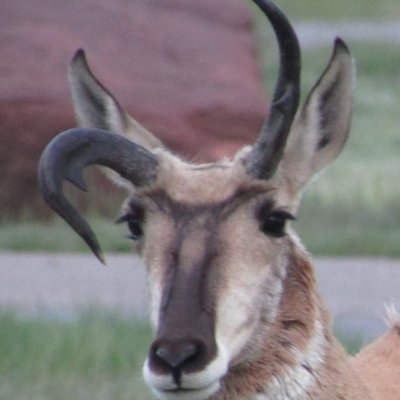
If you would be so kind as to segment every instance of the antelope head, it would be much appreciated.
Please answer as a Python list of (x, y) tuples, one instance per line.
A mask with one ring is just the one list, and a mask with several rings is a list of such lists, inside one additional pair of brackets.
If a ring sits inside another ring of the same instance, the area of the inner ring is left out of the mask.
[(300, 76), (300, 50), (296, 35), (283, 13), (269, 0), (254, 0), (272, 24), (278, 41), (280, 53), (280, 71), (269, 112), (256, 143), (239, 151), (233, 158), (209, 164), (196, 165), (182, 160), (167, 150), (157, 138), (125, 113), (119, 103), (91, 72), (82, 51), (78, 51), (71, 65), (70, 75), (73, 98), (78, 118), (83, 127), (62, 133), (49, 144), (42, 156), (39, 173), (41, 191), (46, 201), (85, 241), (99, 259), (103, 260), (99, 245), (91, 228), (63, 194), (62, 183), (64, 178), (85, 190), (82, 172), (87, 165), (96, 164), (108, 167), (112, 176), (129, 187), (130, 193), (120, 221), (127, 223), (136, 246), (147, 267), (151, 300), (151, 317), (155, 335), (144, 365), (144, 377), (160, 399), (191, 399), (204, 400), (218, 395), (232, 370), (255, 360), (268, 339), (282, 303), (283, 285), (294, 249), (303, 251), (288, 223), (295, 218), (302, 189), (311, 178), (338, 155), (346, 140), (350, 124), (353, 84), (353, 63), (346, 45), (338, 38), (327, 67), (298, 112)]

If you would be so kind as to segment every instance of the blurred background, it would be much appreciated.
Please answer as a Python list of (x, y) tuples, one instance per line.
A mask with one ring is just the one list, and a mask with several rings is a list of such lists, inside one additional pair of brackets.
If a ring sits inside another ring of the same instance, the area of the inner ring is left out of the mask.
[[(70, 188), (68, 192), (90, 220), (109, 259), (110, 268), (106, 271), (98, 267), (79, 238), (44, 205), (37, 192), (36, 171), (40, 153), (54, 134), (76, 126), (68, 87), (67, 72), (70, 61), (77, 48), (84, 48), (93, 70), (131, 115), (162, 139), (169, 147), (192, 160), (205, 161), (231, 155), (242, 146), (253, 141), (267, 112), (269, 95), (273, 89), (278, 64), (275, 39), (269, 25), (250, 2), (245, 0), (114, 0), (71, 0), (2, 0), (0, 6), (0, 166), (2, 173), (0, 189), (0, 399), (150, 399), (141, 382), (140, 368), (150, 336), (145, 320), (146, 297), (144, 272), (136, 258), (128, 254), (131, 248), (123, 227), (114, 225), (125, 194), (110, 184), (95, 171), (88, 172), (90, 192), (84, 195)], [(306, 96), (328, 62), (335, 37), (341, 36), (350, 46), (357, 64), (357, 82), (352, 132), (344, 151), (318, 182), (308, 188), (295, 227), (306, 246), (316, 257), (322, 288), (334, 313), (338, 332), (352, 351), (383, 329), (380, 323), (381, 301), (399, 299), (396, 289), (400, 283), (400, 184), (400, 3), (396, 0), (339, 0), (332, 2), (317, 0), (276, 0), (295, 25), (303, 50), (302, 94)]]

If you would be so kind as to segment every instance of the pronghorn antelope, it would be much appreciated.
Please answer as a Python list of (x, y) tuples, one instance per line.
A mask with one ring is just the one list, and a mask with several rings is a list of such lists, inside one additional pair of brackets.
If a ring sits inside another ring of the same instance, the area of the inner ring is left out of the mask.
[(254, 0), (268, 18), (275, 31), (280, 51), (280, 71), (269, 114), (254, 145), (243, 149), (231, 159), (208, 164), (197, 165), (184, 161), (167, 150), (159, 140), (125, 113), (117, 101), (91, 72), (82, 51), (78, 52), (72, 62), (70, 73), (73, 98), (78, 118), (84, 128), (70, 130), (59, 135), (48, 145), (41, 159), (39, 175), (41, 192), (48, 203), (86, 242), (99, 259), (103, 260), (100, 248), (90, 227), (63, 194), (62, 183), (65, 178), (84, 190), (83, 170), (87, 165), (98, 164), (109, 168), (111, 176), (131, 190), (119, 222), (126, 222), (137, 248), (147, 265), (151, 298), (151, 317), (155, 335), (143, 368), (145, 380), (159, 398), (169, 400), (318, 400), (400, 399), (400, 323), (393, 313), (390, 331), (351, 360), (333, 337), (327, 311), (318, 291), (310, 258), (290, 226), (298, 209), (302, 189), (309, 180), (339, 154), (346, 140), (350, 125), (353, 89), (353, 60), (343, 40), (337, 39), (328, 65), (297, 113), (299, 97), (300, 51), (296, 35), (283, 13), (270, 0)]

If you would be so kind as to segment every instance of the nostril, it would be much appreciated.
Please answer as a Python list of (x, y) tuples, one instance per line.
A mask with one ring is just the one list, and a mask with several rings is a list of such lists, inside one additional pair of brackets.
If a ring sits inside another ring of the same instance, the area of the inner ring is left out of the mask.
[(186, 365), (196, 360), (200, 353), (200, 345), (193, 341), (181, 341), (177, 342), (170, 342), (172, 341), (159, 342), (154, 348), (154, 354), (161, 362), (165, 364), (169, 367), (173, 369), (182, 368)]

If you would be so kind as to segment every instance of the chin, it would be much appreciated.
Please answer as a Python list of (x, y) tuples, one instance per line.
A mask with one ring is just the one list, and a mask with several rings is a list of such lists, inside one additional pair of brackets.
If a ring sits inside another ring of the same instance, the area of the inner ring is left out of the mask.
[(215, 382), (215, 383), (203, 388), (189, 389), (185, 389), (161, 390), (153, 388), (152, 389), (153, 392), (159, 400), (208, 400), (212, 396), (217, 393), (220, 387), (220, 382)]
[(143, 367), (143, 376), (147, 384), (159, 400), (208, 400), (220, 390), (221, 385), (221, 381), (227, 372), (228, 364), (225, 352), (220, 351), (219, 355), (202, 371), (189, 374), (183, 374), (181, 380), (180, 385), (177, 385), (170, 374), (158, 374), (151, 370), (147, 359)]

